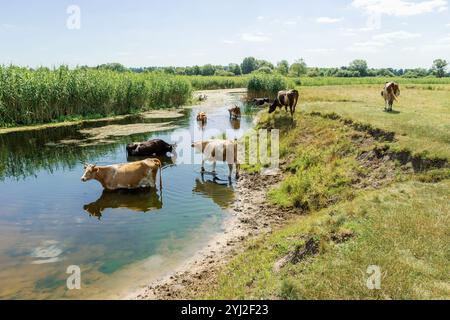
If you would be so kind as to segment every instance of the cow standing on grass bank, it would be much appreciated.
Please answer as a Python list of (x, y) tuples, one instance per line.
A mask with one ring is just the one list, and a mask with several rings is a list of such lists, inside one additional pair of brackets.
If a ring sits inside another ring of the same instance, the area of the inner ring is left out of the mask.
[(385, 103), (385, 111), (390, 112), (392, 111), (394, 101), (397, 101), (397, 97), (401, 96), (400, 95), (400, 89), (398, 84), (394, 82), (386, 82), (385, 86), (382, 92), (381, 91), (381, 96), (384, 97)]
[(269, 113), (273, 113), (276, 109), (277, 107), (281, 108), (284, 106), (287, 113), (289, 107), (292, 118), (294, 115), (299, 98), (299, 92), (296, 90), (290, 90), (288, 91), (281, 91), (279, 92), (277, 97), (269, 109)]
[(156, 188), (156, 178), (158, 170), (160, 171), (160, 189), (162, 189), (162, 167), (160, 159), (147, 159), (131, 163), (111, 165), (109, 166), (99, 166), (92, 164), (85, 164), (84, 168), (85, 171), (81, 179), (84, 182), (91, 180), (96, 180), (101, 183), (101, 184), (105, 190), (135, 189), (146, 188)]

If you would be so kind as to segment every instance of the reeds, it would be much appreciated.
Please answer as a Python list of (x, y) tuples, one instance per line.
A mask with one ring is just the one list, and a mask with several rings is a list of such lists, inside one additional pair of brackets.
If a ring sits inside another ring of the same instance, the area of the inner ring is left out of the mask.
[(126, 114), (149, 109), (176, 107), (187, 103), (191, 97), (192, 89), (190, 82), (180, 77), (161, 74), (135, 74), (130, 72), (122, 73), (107, 70), (77, 69), (72, 70), (64, 66), (52, 70), (45, 68), (33, 70), (12, 66), (0, 66), (0, 126), (25, 125), (58, 121), (73, 117), (104, 116)]

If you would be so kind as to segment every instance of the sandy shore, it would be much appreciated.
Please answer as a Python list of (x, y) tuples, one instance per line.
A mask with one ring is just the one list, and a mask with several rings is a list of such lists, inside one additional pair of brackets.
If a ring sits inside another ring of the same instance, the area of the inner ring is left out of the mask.
[(257, 174), (246, 174), (241, 177), (237, 183), (236, 190), (236, 199), (233, 206), (229, 210), (229, 218), (225, 220), (222, 233), (217, 235), (200, 251), (188, 261), (165, 277), (151, 283), (145, 288), (135, 293), (130, 294), (127, 298), (134, 299), (188, 299), (196, 296), (197, 292), (206, 286), (216, 276), (219, 269), (228, 262), (239, 252), (244, 249), (244, 242), (253, 237), (270, 232), (276, 227), (281, 225), (295, 213), (287, 210), (283, 211), (278, 208), (266, 203), (266, 193), (272, 187), (277, 185), (282, 179), (281, 175), (262, 176)]

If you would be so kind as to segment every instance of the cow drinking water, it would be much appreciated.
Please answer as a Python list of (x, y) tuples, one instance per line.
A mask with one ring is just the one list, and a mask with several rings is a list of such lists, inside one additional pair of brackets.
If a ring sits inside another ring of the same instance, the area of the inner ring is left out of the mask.
[(281, 108), (284, 106), (287, 112), (289, 107), (292, 118), (293, 117), (299, 98), (299, 92), (296, 90), (290, 90), (288, 91), (280, 91), (277, 96), (277, 97), (269, 109), (269, 113), (273, 113), (275, 111), (277, 107)]

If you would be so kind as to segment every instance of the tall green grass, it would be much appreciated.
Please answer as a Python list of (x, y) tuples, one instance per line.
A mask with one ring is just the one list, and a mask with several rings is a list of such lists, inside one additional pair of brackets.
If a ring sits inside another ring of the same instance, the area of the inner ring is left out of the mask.
[(52, 70), (45, 68), (33, 70), (12, 66), (6, 67), (0, 65), (0, 126), (26, 125), (56, 121), (78, 116), (85, 117), (95, 115), (102, 116), (127, 114), (137, 111), (158, 108), (176, 107), (185, 103), (191, 98), (192, 88), (190, 82), (179, 77), (160, 74), (148, 74), (119, 73), (107, 70), (77, 69), (72, 70), (64, 66)]
[(248, 99), (251, 99), (259, 97), (268, 97), (274, 99), (279, 91), (287, 89), (288, 87), (292, 85), (285, 77), (275, 75), (266, 75), (258, 74), (251, 77), (248, 83), (247, 89)]
[(249, 80), (249, 77), (245, 76), (235, 76), (231, 77), (223, 76), (186, 76), (182, 78), (187, 79), (195, 90), (208, 90), (223, 89), (246, 88)]

